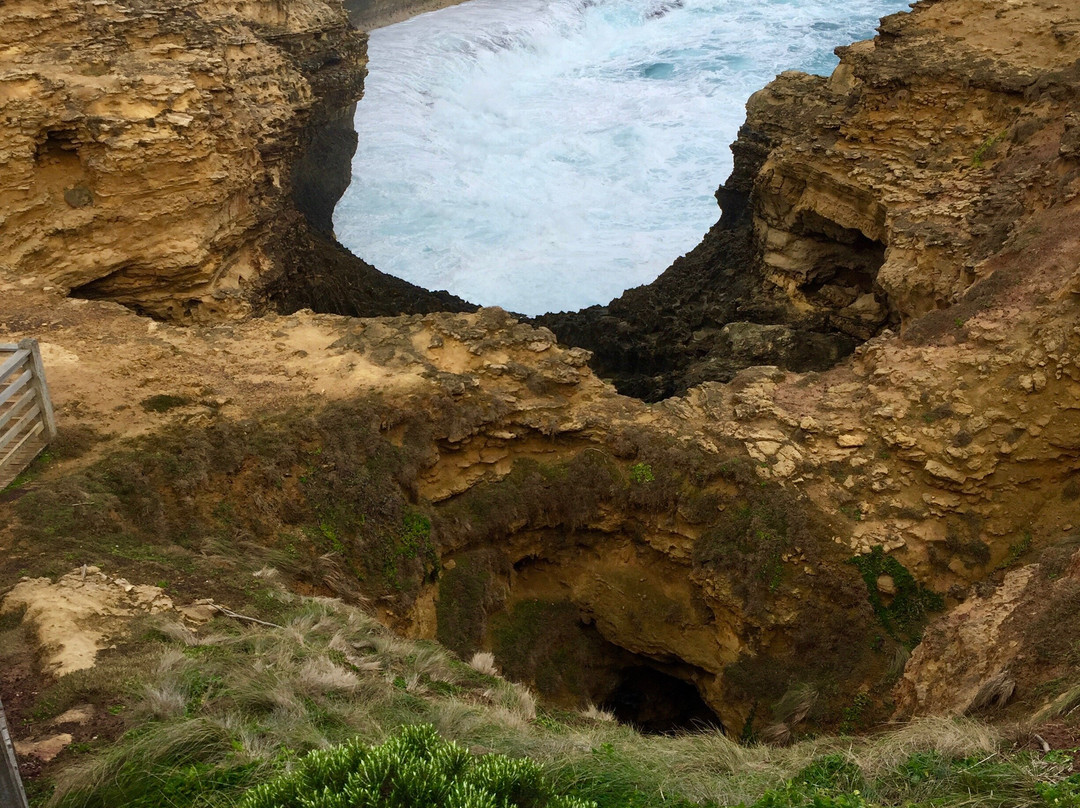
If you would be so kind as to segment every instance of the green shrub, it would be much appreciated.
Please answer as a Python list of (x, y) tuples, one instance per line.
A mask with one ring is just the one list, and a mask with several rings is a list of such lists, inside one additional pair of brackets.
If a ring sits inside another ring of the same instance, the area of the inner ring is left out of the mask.
[(601, 663), (605, 643), (593, 627), (583, 625), (579, 608), (569, 601), (526, 600), (516, 603), (511, 610), (492, 618), (492, 648), (504, 674), (513, 681), (531, 683), (543, 695), (550, 697), (572, 696), (583, 702), (590, 696), (588, 671)]
[(527, 759), (492, 754), (474, 758), (467, 749), (453, 742), (442, 740), (431, 725), (408, 726), (380, 746), (368, 746), (358, 741), (307, 754), (294, 770), (247, 792), (240, 808), (441, 808), (587, 808), (594, 805), (574, 798), (553, 794), (538, 765)]
[(1036, 784), (1036, 791), (1042, 799), (1045, 805), (1055, 808), (1080, 808), (1080, 775), (1074, 775), (1056, 784), (1040, 783)]
[(766, 791), (750, 808), (870, 808), (861, 791), (865, 787), (861, 770), (856, 764), (841, 754), (832, 754), (815, 760), (782, 786)]
[(511, 569), (509, 562), (499, 550), (485, 548), (455, 557), (453, 566), (445, 571), (439, 578), (439, 595), (436, 605), (437, 628), (436, 635), (439, 642), (465, 659), (481, 648), (487, 629), (488, 614), (502, 608), (506, 589), (502, 581)]
[(744, 497), (720, 517), (720, 521), (701, 535), (694, 547), (695, 563), (712, 569), (726, 572), (731, 578), (737, 594), (748, 599), (758, 599), (763, 588), (772, 593), (778, 590), (783, 580), (784, 570), (783, 553), (796, 544), (807, 546), (815, 530), (804, 507), (797, 498), (778, 486), (769, 486), (745, 489)]

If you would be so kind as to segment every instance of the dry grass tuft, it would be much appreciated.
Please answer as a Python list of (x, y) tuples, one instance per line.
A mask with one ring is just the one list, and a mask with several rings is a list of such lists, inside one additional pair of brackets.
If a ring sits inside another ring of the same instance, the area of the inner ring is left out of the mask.
[(946, 757), (960, 758), (992, 755), (1000, 749), (1003, 738), (997, 729), (968, 718), (928, 717), (918, 719), (895, 730), (867, 740), (856, 749), (850, 751), (851, 759), (869, 776), (878, 774), (894, 768), (917, 752), (934, 751)]
[(501, 708), (527, 722), (536, 719), (536, 700), (534, 694), (525, 686), (511, 683), (504, 680), (497, 680), (493, 686), (484, 692), (485, 699), (497, 708)]
[(585, 709), (581, 711), (582, 717), (591, 721), (595, 721), (613, 723), (616, 719), (614, 713), (597, 707), (596, 705), (589, 703)]
[(1032, 719), (1033, 723), (1038, 724), (1057, 718), (1070, 715), (1080, 706), (1080, 685), (1075, 685), (1058, 696), (1047, 705), (1036, 712)]
[(299, 689), (310, 694), (325, 693), (350, 693), (356, 690), (359, 684), (356, 674), (334, 663), (328, 657), (320, 656), (305, 661), (298, 672), (297, 681)]
[(483, 674), (491, 676), (498, 676), (499, 672), (495, 664), (495, 658), (493, 654), (489, 652), (475, 652), (467, 664), (475, 670)]
[(982, 685), (965, 712), (969, 714), (984, 710), (1003, 707), (1010, 700), (1016, 689), (1016, 682), (1008, 670), (1003, 670)]
[(202, 642), (197, 634), (190, 628), (175, 620), (163, 620), (155, 625), (155, 630), (165, 637), (173, 641), (190, 647), (198, 645)]
[(155, 686), (147, 686), (142, 707), (144, 713), (154, 720), (163, 721), (183, 717), (187, 703), (187, 697), (183, 692), (170, 683), (163, 683)]
[(819, 699), (819, 692), (812, 684), (804, 683), (790, 688), (774, 705), (772, 710), (775, 721), (764, 728), (760, 734), (763, 741), (773, 746), (788, 746), (794, 738), (794, 727), (804, 721)]
[(787, 723), (781, 722), (775, 722), (764, 727), (759, 734), (760, 739), (765, 743), (774, 746), (787, 746), (792, 742), (793, 738), (792, 728)]
[[(132, 692), (131, 713), (141, 727), (95, 758), (60, 773), (53, 805), (81, 806), (81, 797), (103, 788), (112, 802), (87, 804), (139, 804), (131, 796), (138, 782), (153, 782), (200, 764), (214, 771), (244, 766), (253, 783), (282, 764), (282, 747), (300, 753), (355, 738), (377, 744), (402, 724), (431, 723), (444, 735), (479, 753), (491, 751), (536, 760), (567, 786), (601, 790), (586, 793), (624, 795), (628, 804), (661, 804), (665, 795), (722, 805), (752, 804), (768, 790), (779, 788), (825, 754), (856, 765), (868, 782), (895, 782), (898, 769), (916, 753), (931, 753), (952, 760), (997, 758), (1003, 737), (973, 719), (922, 719), (869, 738), (815, 738), (784, 747), (742, 746), (715, 731), (644, 737), (593, 705), (566, 722), (548, 714), (538, 721), (536, 699), (528, 689), (489, 674), (495, 663), (488, 655), (464, 665), (435, 644), (401, 640), (360, 610), (336, 601), (303, 599), (283, 618), (284, 628), (242, 625), (220, 618), (194, 633), (169, 628), (156, 632), (157, 664), (148, 667), (141, 687)], [(780, 725), (800, 719), (814, 706), (813, 690), (795, 687), (775, 708)], [(1000, 785), (1011, 789), (1007, 798), (1025, 794), (1027, 770), (1002, 768)]]

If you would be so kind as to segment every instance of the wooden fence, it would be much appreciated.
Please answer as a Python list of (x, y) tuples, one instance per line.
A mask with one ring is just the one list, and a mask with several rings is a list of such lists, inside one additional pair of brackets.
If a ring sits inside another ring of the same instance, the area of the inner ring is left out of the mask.
[(39, 347), (36, 340), (27, 339), (15, 344), (0, 344), (0, 490), (12, 482), (48, 444), (56, 435), (55, 421), (46, 383)]

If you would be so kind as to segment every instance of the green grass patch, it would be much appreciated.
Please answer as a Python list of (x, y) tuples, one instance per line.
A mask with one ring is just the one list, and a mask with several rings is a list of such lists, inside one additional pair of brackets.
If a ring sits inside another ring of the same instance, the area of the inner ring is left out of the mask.
[(748, 599), (752, 596), (759, 598), (762, 592), (776, 593), (784, 580), (785, 566), (782, 556), (798, 542), (808, 543), (813, 531), (810, 519), (795, 497), (779, 486), (767, 485), (746, 491), (745, 497), (728, 508), (717, 524), (704, 532), (693, 548), (695, 563), (726, 573), (731, 577), (739, 593)]
[(442, 739), (431, 725), (416, 725), (404, 728), (380, 745), (370, 746), (354, 741), (331, 749), (312, 752), (300, 760), (292, 771), (250, 791), (240, 803), (240, 808), (341, 808), (355, 806), (374, 808), (595, 808), (595, 804), (555, 792), (538, 765), (527, 759), (495, 754), (473, 756), (464, 746)]
[[(56, 762), (53, 806), (60, 808), (135, 806), (142, 808), (234, 808), (252, 787), (266, 791), (322, 776), (309, 764), (334, 747), (351, 749), (350, 760), (339, 772), (345, 783), (370, 760), (373, 745), (394, 748), (399, 728), (429, 723), (438, 733), (412, 763), (403, 755), (391, 756), (401, 777), (387, 781), (389, 759), (380, 759), (380, 786), (452, 789), (458, 778), (430, 768), (438, 758), (494, 776), (485, 760), (529, 759), (512, 765), (550, 801), (566, 797), (594, 801), (601, 808), (689, 808), (744, 805), (766, 808), (797, 806), (987, 806), (1023, 808), (1075, 805), (1076, 785), (1068, 758), (1013, 751), (989, 729), (971, 720), (930, 719), (872, 737), (834, 739), (822, 736), (784, 748), (741, 746), (715, 731), (673, 736), (642, 736), (625, 726), (585, 718), (573, 712), (548, 712), (536, 719), (530, 696), (519, 686), (472, 670), (435, 644), (403, 641), (358, 609), (331, 600), (295, 600), (281, 617), (282, 628), (246, 625), (218, 617), (197, 632), (163, 621), (138, 636), (135, 646), (105, 653), (95, 670), (63, 677), (42, 699), (37, 715), (42, 722), (78, 702), (119, 708), (115, 717), (131, 729), (114, 742), (85, 745)], [(439, 804), (406, 789), (406, 805)], [(474, 754), (437, 751), (451, 741)]]
[[(865, 583), (868, 596), (874, 612), (885, 631), (893, 638), (911, 648), (918, 644), (929, 614), (945, 607), (942, 596), (922, 586), (898, 560), (885, 554), (881, 545), (873, 547), (869, 554), (854, 557), (850, 561), (858, 570)], [(887, 605), (877, 585), (878, 578), (884, 575), (891, 576), (897, 591)]]
[(986, 159), (992, 154), (998, 144), (1002, 142), (1008, 134), (1007, 130), (1003, 130), (995, 134), (989, 136), (981, 143), (972, 156), (971, 165), (976, 168), (982, 168)]

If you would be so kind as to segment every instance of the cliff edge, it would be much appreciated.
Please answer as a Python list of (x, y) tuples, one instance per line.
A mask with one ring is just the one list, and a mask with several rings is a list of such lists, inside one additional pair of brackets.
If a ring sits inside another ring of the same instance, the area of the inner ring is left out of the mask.
[(284, 3), (144, 0), (123, 4), (68, 0), (43, 6), (30, 0), (15, 0), (0, 9), (0, 260), (11, 272), (38, 275), (73, 295), (113, 299), (155, 316), (180, 320), (204, 320), (241, 315), (258, 299), (282, 302), (281, 277), (294, 291), (315, 266), (347, 264), (347, 274), (364, 279), (363, 289), (337, 288), (337, 297), (353, 295), (355, 313), (376, 314), (461, 307), (452, 295), (434, 295), (375, 271), (333, 243), (330, 215), (347, 182), (355, 141), (351, 115), (362, 90), (366, 61), (366, 36), (350, 25), (339, 0), (290, 0)]

